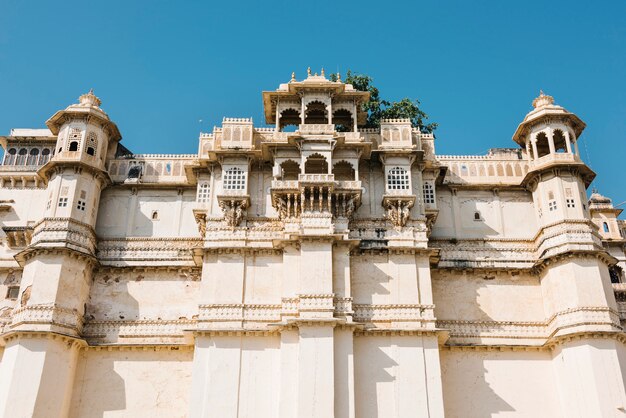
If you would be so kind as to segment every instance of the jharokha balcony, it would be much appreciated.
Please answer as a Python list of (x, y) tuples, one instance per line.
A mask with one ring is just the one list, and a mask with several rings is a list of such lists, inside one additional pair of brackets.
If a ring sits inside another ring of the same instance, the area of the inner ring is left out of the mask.
[(272, 181), (271, 193), (273, 205), (279, 213), (281, 219), (288, 222), (297, 222), (302, 217), (321, 217), (349, 219), (361, 202), (361, 182), (357, 180), (335, 180), (335, 174), (306, 174), (299, 174), (297, 180), (276, 180)]

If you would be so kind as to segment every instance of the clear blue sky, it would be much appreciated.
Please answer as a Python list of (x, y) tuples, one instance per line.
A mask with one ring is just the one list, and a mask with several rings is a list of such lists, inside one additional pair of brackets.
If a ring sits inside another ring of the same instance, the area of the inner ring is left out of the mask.
[(301, 79), (310, 65), (315, 72), (324, 66), (327, 72), (351, 69), (373, 76), (384, 98), (397, 99), (407, 96), (421, 99), (425, 111), (441, 126), (436, 133), (438, 154), (482, 154), (492, 147), (515, 147), (511, 136), (541, 88), (555, 97), (557, 103), (578, 114), (588, 125), (580, 146), (583, 158), (599, 174), (593, 185), (617, 203), (626, 199), (626, 1), (554, 1), (494, 2), (386, 1), (323, 2), (319, 1), (98, 1), (28, 1), (0, 0), (0, 133), (5, 134), (13, 127), (43, 127), (46, 119), (93, 86), (104, 108), (121, 129), (124, 144), (136, 153), (196, 153), (198, 131), (208, 131), (224, 117), (253, 117), (256, 124), (262, 124), (261, 90), (270, 90), (289, 80), (292, 70)]

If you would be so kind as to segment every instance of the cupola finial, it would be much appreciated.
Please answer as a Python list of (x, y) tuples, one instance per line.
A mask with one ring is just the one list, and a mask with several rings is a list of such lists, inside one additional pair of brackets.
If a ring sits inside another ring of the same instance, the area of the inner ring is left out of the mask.
[(538, 97), (533, 100), (532, 104), (534, 108), (545, 107), (543, 106), (553, 105), (554, 103), (554, 98), (551, 96), (547, 95), (542, 91), (544, 90), (540, 90), (540, 93)]
[(93, 88), (91, 88), (88, 93), (84, 94), (79, 97), (79, 103), (82, 105), (99, 107), (101, 104), (101, 100), (97, 97), (95, 95), (93, 91)]

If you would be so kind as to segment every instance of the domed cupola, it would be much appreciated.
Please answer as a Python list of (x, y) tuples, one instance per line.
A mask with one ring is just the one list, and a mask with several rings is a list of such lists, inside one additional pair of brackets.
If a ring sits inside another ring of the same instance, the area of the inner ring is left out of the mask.
[(577, 141), (587, 125), (579, 117), (556, 104), (553, 97), (540, 90), (540, 95), (532, 101), (533, 109), (526, 116), (513, 135), (513, 140), (525, 149), (530, 169), (525, 183), (531, 181), (537, 173), (556, 166), (577, 167), (586, 186), (590, 184), (595, 176), (594, 172), (587, 167), (581, 159)]
[(121, 135), (115, 123), (111, 121), (107, 113), (100, 108), (101, 100), (91, 91), (80, 96), (78, 103), (72, 104), (65, 109), (55, 113), (46, 123), (53, 134), (58, 136), (54, 157), (51, 162), (51, 166), (59, 162), (78, 162), (103, 170), (107, 154), (115, 150), (117, 142), (121, 139)]

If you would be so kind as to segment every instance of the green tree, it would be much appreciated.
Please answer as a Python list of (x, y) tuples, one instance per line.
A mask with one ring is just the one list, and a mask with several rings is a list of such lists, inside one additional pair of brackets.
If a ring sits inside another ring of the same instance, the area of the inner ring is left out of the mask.
[[(370, 98), (368, 102), (363, 104), (363, 109), (368, 115), (366, 123), (363, 127), (368, 128), (376, 128), (380, 126), (380, 119), (397, 118), (406, 118), (410, 119), (413, 126), (426, 133), (433, 133), (437, 127), (437, 123), (432, 122), (428, 123), (428, 116), (420, 107), (421, 103), (416, 99), (405, 98), (399, 101), (392, 102), (382, 99), (378, 88), (373, 85), (373, 78), (367, 75), (354, 73), (348, 69), (344, 82), (352, 85), (356, 90), (370, 92)], [(338, 81), (337, 74), (331, 74), (330, 81)]]

